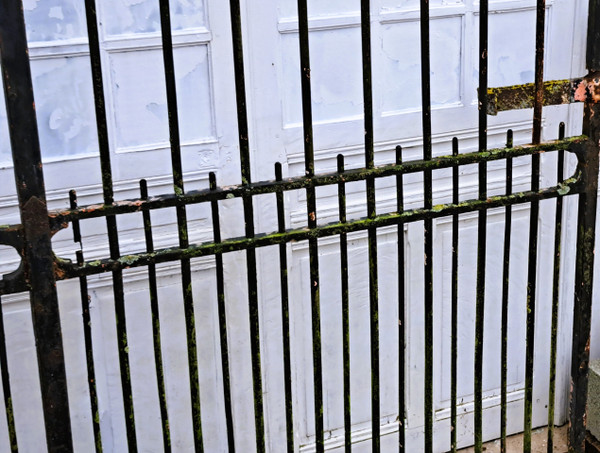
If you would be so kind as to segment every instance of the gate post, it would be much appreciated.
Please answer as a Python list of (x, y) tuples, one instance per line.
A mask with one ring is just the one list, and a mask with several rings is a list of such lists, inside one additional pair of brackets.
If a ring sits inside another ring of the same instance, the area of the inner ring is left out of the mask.
[(65, 369), (57, 295), (54, 275), (51, 237), (46, 202), (39, 141), (23, 11), (21, 0), (1, 0), (0, 5), (0, 52), (14, 168), (21, 218), (25, 234), (25, 249), (23, 253), (27, 278), (30, 288), (30, 300), (39, 371), (48, 452), (69, 452), (73, 451)]
[[(579, 168), (582, 172), (584, 191), (579, 195), (574, 310), (571, 379), (571, 393), (569, 419), (569, 452), (585, 452), (586, 423), (585, 418), (588, 387), (588, 372), (592, 303), (595, 235), (599, 162), (600, 134), (600, 105), (595, 98), (600, 94), (600, 85), (594, 79), (587, 89), (583, 132), (590, 138), (580, 151), (585, 154), (579, 157)], [(589, 9), (586, 66), (591, 75), (600, 69), (600, 0), (589, 0)]]
[[(594, 252), (598, 175), (598, 144), (597, 139), (594, 143), (591, 139), (581, 146), (579, 152), (585, 155), (580, 157), (579, 165), (585, 186), (584, 191), (579, 196), (577, 235), (577, 248), (575, 278), (575, 288), (573, 330), (571, 372), (571, 392), (569, 418), (569, 452), (584, 452), (584, 444), (586, 433), (585, 413), (586, 409), (592, 301), (594, 258)], [(593, 107), (600, 119), (600, 104)], [(599, 135), (600, 127), (597, 127), (595, 136)], [(594, 121), (599, 122), (598, 117)]]

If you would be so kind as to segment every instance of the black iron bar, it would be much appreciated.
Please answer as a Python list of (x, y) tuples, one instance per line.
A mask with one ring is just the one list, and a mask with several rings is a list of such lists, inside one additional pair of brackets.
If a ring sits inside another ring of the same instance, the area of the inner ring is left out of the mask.
[[(348, 263), (347, 233), (343, 232), (340, 235), (340, 267), (342, 306), (342, 329), (343, 371), (344, 414), (344, 426), (345, 452), (350, 453), (352, 449), (351, 436), (351, 394), (350, 371), (350, 336), (349, 313), (349, 286)], [(346, 205), (346, 196), (345, 183), (342, 181), (338, 183), (338, 200), (339, 222), (344, 224), (347, 220)], [(344, 165), (344, 156), (338, 153), (337, 160), (337, 170), (339, 174), (343, 174), (345, 170)]]
[[(96, 452), (102, 452), (102, 446), (98, 403), (92, 341), (92, 336), (90, 310), (90, 299), (86, 276), (79, 277), (81, 301), (82, 319), (82, 324), (84, 335), (84, 342), (86, 354), (86, 363), (87, 371), (88, 389), (90, 396), (90, 404), (92, 423), (94, 435), (94, 443)], [(79, 220), (74, 220), (72, 224), (73, 230), (73, 238), (74, 242), (79, 243), (82, 249), (82, 240)], [(77, 197), (75, 189), (69, 192), (70, 206), (71, 210), (77, 208)], [(76, 263), (81, 266), (84, 262), (83, 250), (76, 250)]]
[[(482, 431), (483, 413), (482, 409), (483, 351), (484, 329), (485, 283), (486, 248), (487, 230), (487, 209), (481, 209), (478, 214), (478, 222), (476, 288), (475, 342), (474, 367), (474, 441), (476, 453), (482, 453)], [(485, 152), (487, 148), (487, 111), (488, 63), (488, 15), (489, 9), (488, 0), (481, 0), (480, 4), (479, 51), (479, 87), (478, 92), (479, 114), (479, 152)], [(479, 182), (479, 200), (484, 201), (487, 197), (487, 163), (483, 161), (478, 164)]]
[(584, 125), (589, 131), (591, 140), (585, 145), (583, 151), (589, 160), (583, 168), (583, 175), (586, 190), (579, 195), (575, 282), (574, 310), (571, 371), (571, 388), (569, 418), (569, 451), (580, 453), (585, 451), (584, 443), (586, 434), (586, 423), (585, 416), (587, 397), (589, 353), (593, 281), (595, 232), (598, 179), (598, 143), (600, 139), (600, 104), (585, 106), (588, 110)]
[[(79, 277), (82, 308), (82, 318), (84, 333), (84, 340), (86, 355), (87, 376), (88, 382), (88, 389), (90, 396), (90, 405), (94, 438), (94, 446), (96, 452), (102, 452), (102, 444), (100, 426), (100, 416), (98, 406), (95, 372), (92, 344), (90, 309), (90, 299), (86, 276)], [(77, 249), (76, 254), (77, 263), (81, 266), (84, 262), (83, 252)]]
[[(376, 453), (380, 451), (380, 426), (381, 422), (380, 409), (380, 388), (379, 323), (378, 291), (377, 234), (377, 228), (368, 228), (369, 280), (370, 329), (371, 383), (371, 413), (372, 435), (372, 451)], [(365, 168), (370, 169), (374, 168), (374, 141), (373, 118), (373, 98), (370, 13), (370, 0), (361, 0), (361, 37), (364, 115), (365, 144)], [(376, 203), (375, 180), (371, 175), (366, 180), (367, 217), (373, 219), (376, 215)]]
[[(137, 442), (135, 428), (133, 397), (131, 383), (128, 340), (127, 335), (124, 293), (122, 269), (115, 269), (113, 272), (113, 289), (115, 308), (115, 317), (117, 336), (119, 363), (121, 375), (121, 384), (125, 414), (128, 447), (130, 451), (137, 451)], [(120, 254), (118, 244), (114, 238), (117, 238), (116, 220), (113, 225), (111, 220), (111, 227), (108, 231), (111, 259), (120, 259)], [(109, 218), (107, 218), (107, 223), (109, 222)]]
[(536, 7), (536, 37), (535, 44), (536, 48), (535, 55), (535, 95), (533, 113), (533, 121), (532, 144), (538, 144), (541, 142), (542, 124), (542, 113), (544, 102), (544, 82), (543, 78), (544, 68), (545, 23), (545, 6), (546, 0), (537, 0)]
[[(501, 439), (501, 453), (506, 453), (507, 405), (507, 370), (508, 364), (507, 360), (508, 352), (508, 317), (510, 260), (512, 221), (512, 208), (510, 205), (505, 207), (505, 220), (503, 254), (502, 295), (501, 322), (501, 411), (500, 419), (501, 427), (500, 431)], [(508, 158), (506, 162), (506, 195), (509, 196), (512, 192), (512, 181), (513, 165), (512, 158)], [(513, 131), (508, 129), (506, 145), (508, 149), (513, 147)]]
[[(430, 218), (425, 220), (424, 225), (424, 319), (425, 368), (424, 391), (425, 446), (424, 452), (431, 453), (433, 449), (433, 257), (433, 222)], [(429, 7), (429, 0), (420, 0), (421, 84), (422, 110), (423, 150), (423, 160), (428, 161), (432, 160), (431, 95), (430, 34)], [(424, 209), (432, 209), (432, 170), (427, 168), (424, 172)]]
[[(257, 453), (265, 452), (264, 416), (260, 346), (258, 293), (257, 284), (256, 249), (250, 245), (246, 250), (250, 334), (251, 342), (252, 370), (256, 444)], [(242, 186), (251, 184), (251, 168), (248, 133), (248, 124), (246, 104), (246, 96), (242, 34), (241, 13), (239, 0), (231, 0), (230, 5), (236, 96)], [(246, 238), (253, 238), (255, 234), (254, 227), (254, 213), (252, 196), (243, 196), (243, 203)]]
[[(554, 449), (554, 416), (555, 402), (556, 380), (557, 347), (560, 295), (560, 284), (562, 225), (563, 199), (559, 197), (556, 201), (554, 243), (554, 256), (552, 302), (552, 316), (551, 327), (550, 350), (549, 390), (548, 397), (548, 412), (547, 453), (553, 453)], [(557, 183), (561, 182), (564, 178), (564, 151), (559, 151), (557, 158)], [(559, 138), (563, 138), (565, 134), (565, 124), (561, 122), (559, 128)]]
[(2, 382), (2, 388), (5, 407), (5, 412), (8, 431), (8, 436), (11, 452), (16, 453), (18, 452), (18, 445), (15, 427), (14, 418), (11, 389), (10, 388), (10, 380), (6, 348), (6, 338), (4, 326), (4, 313), (1, 298), (0, 299), (0, 370)]
[(113, 202), (113, 185), (108, 134), (106, 106), (104, 91), (100, 45), (98, 29), (98, 23), (95, 0), (85, 0), (86, 19), (88, 36), (94, 101), (97, 133), (100, 159), (104, 204), (109, 204)]
[[(406, 449), (406, 432), (405, 427), (406, 413), (405, 390), (406, 381), (405, 376), (405, 302), (405, 256), (404, 233), (404, 222), (399, 222), (397, 228), (398, 282), (398, 344), (399, 360), (398, 364), (399, 380), (398, 393), (399, 391), (399, 406), (398, 410), (399, 432), (399, 453), (405, 453)], [(396, 175), (396, 185), (397, 213), (404, 213), (404, 201), (403, 178), (402, 172)], [(398, 145), (395, 150), (395, 161), (396, 165), (402, 165), (402, 147)]]
[[(535, 325), (537, 270), (537, 258), (539, 203), (535, 201), (531, 203), (528, 252), (527, 308), (526, 329), (525, 387), (523, 448), (524, 452), (530, 451), (531, 447), (532, 413), (533, 409), (533, 383), (534, 361)], [(540, 144), (541, 136), (543, 100), (544, 96), (543, 81), (545, 5), (545, 0), (537, 0), (536, 23), (535, 92), (532, 139), (533, 144)], [(532, 155), (531, 179), (531, 191), (537, 191), (539, 187), (540, 169), (540, 155)]]
[[(156, 265), (151, 262), (148, 266), (148, 279), (150, 302), (152, 321), (153, 345), (157, 382), (157, 386), (160, 410), (163, 440), (163, 448), (165, 452), (171, 452), (170, 432), (164, 374), (161, 343), (160, 314), (158, 299), (158, 293), (156, 269)], [(142, 211), (146, 249), (147, 253), (152, 253), (154, 249), (152, 230), (151, 213), (146, 209)], [(140, 195), (142, 200), (148, 200), (148, 189), (146, 179), (140, 180)]]
[[(223, 393), (229, 452), (235, 452), (235, 443), (233, 417), (231, 391), (228, 338), (227, 328), (224, 280), (224, 269), (222, 252), (215, 254), (216, 274), (218, 315), (219, 319), (219, 330), (222, 374), (223, 378)], [(221, 242), (220, 222), (218, 201), (214, 199), (211, 203), (211, 213), (213, 233), (213, 239), (215, 243)], [(215, 172), (209, 172), (209, 181), (210, 189), (215, 190), (217, 185)]]
[[(458, 214), (454, 214), (452, 218), (452, 231), (451, 298), (451, 390), (451, 451), (454, 453), (457, 451), (457, 373), (458, 341), (458, 263), (459, 231), (459, 218)], [(452, 170), (452, 200), (453, 204), (459, 204), (459, 168), (456, 164)], [(454, 157), (459, 154), (459, 144), (458, 140), (455, 136), (452, 141), (452, 149)]]
[[(101, 60), (101, 56), (95, 0), (86, 0), (85, 4), (93, 87), (96, 122), (102, 180), (104, 205), (112, 204), (114, 200), (113, 184), (107, 121)], [(121, 270), (114, 270), (113, 275), (113, 292), (114, 296), (120, 371), (123, 400), (124, 405), (128, 447), (130, 451), (137, 451), (137, 442), (135, 428), (135, 422), (129, 363), (126, 323), (122, 274)], [(111, 258), (117, 260), (120, 256), (120, 251), (116, 216), (107, 214), (106, 221)]]
[[(314, 407), (315, 425), (315, 440), (317, 453), (322, 453), (324, 449), (324, 429), (323, 406), (321, 337), (320, 314), (320, 287), (318, 249), (318, 242), (316, 238), (309, 238), (309, 255), (310, 277), (313, 360)], [(305, 173), (307, 177), (314, 177), (314, 152), (312, 114), (311, 75), (309, 39), (308, 13), (306, 0), (298, 0), (299, 41), (303, 124)], [(306, 194), (307, 198), (308, 228), (313, 229), (317, 227), (316, 195), (314, 187), (307, 187)]]
[[(282, 320), (283, 356), (286, 424), (286, 435), (287, 449), (288, 453), (294, 453), (294, 441), (293, 418), (291, 355), (290, 348), (290, 334), (289, 301), (288, 271), (286, 243), (279, 243), (280, 281)], [(284, 233), (286, 229), (285, 224), (285, 214), (284, 195), (281, 191), (276, 194), (278, 229), (278, 233)], [(279, 162), (275, 164), (275, 173), (277, 182), (282, 180), (282, 167)]]
[[(598, 143), (600, 143), (600, 104), (587, 101), (584, 107), (583, 133), (591, 139), (579, 152), (586, 156), (586, 162), (580, 165), (583, 183), (583, 191), (579, 197), (578, 218), (573, 329), (571, 363), (571, 388), (569, 414), (569, 451), (583, 453), (585, 449), (584, 442), (586, 434), (586, 421), (585, 417), (587, 398), (589, 353), (593, 281), (596, 213), (598, 182)], [(586, 66), (589, 72), (593, 73), (600, 70), (600, 0), (589, 0), (588, 27)]]
[(477, 163), (481, 161), (487, 162), (529, 155), (536, 153), (564, 150), (571, 152), (572, 145), (585, 139), (582, 137), (574, 137), (563, 140), (545, 143), (535, 146), (531, 145), (511, 148), (490, 149), (483, 153), (466, 153), (455, 156), (445, 156), (435, 157), (430, 161), (416, 160), (397, 165), (384, 165), (369, 169), (347, 169), (342, 177), (338, 172), (315, 175), (286, 178), (281, 181), (263, 181), (245, 185), (232, 185), (212, 191), (208, 190), (195, 190), (180, 196), (169, 194), (153, 197), (146, 201), (136, 199), (124, 200), (113, 203), (84, 206), (75, 210), (65, 209), (50, 211), (49, 216), (52, 229), (61, 229), (63, 223), (78, 219), (85, 219), (102, 217), (110, 215), (138, 212), (145, 206), (152, 210), (206, 202), (214, 200), (222, 200), (234, 197), (240, 197), (325, 186), (339, 183), (343, 177), (346, 182), (363, 181), (368, 176), (379, 178), (420, 172), (428, 168), (434, 170)]
[(49, 452), (72, 451), (71, 426), (59, 309), (55, 281), (51, 236), (45, 194), (45, 189), (34, 97), (22, 2), (18, 0), (0, 1), (0, 63), (5, 95), (5, 99), (16, 186), (25, 241), (22, 257), (27, 266), (31, 313), (35, 340), (47, 447)]
[[(175, 196), (184, 195), (184, 187), (177, 100), (175, 69), (170, 18), (170, 9), (169, 0), (159, 0), (163, 60), (167, 101), (172, 174)], [(191, 271), (191, 264), (189, 259), (183, 258), (180, 263), (187, 341), (188, 361), (193, 430), (195, 450), (199, 452), (203, 452), (200, 391), (197, 344)], [(176, 212), (179, 242), (181, 249), (189, 246), (187, 219), (185, 205), (176, 206)]]

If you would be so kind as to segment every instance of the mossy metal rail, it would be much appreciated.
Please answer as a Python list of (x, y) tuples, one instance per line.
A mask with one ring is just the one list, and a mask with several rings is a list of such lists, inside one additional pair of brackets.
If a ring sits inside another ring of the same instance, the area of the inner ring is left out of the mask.
[[(477, 152), (460, 153), (457, 139), (447, 156), (432, 157), (428, 1), (421, 0), (421, 38), (423, 159), (405, 162), (398, 146), (394, 165), (375, 166), (371, 61), (370, 1), (361, 0), (361, 16), (365, 136), (363, 168), (346, 170), (343, 157), (339, 155), (337, 172), (316, 175), (314, 167), (308, 20), (306, 0), (298, 0), (299, 33), (304, 137), (305, 176), (283, 179), (281, 164), (275, 165), (273, 181), (251, 181), (240, 4), (238, 0), (230, 1), (242, 185), (218, 187), (215, 174), (211, 174), (209, 189), (185, 192), (183, 183), (174, 64), (168, 0), (160, 0), (162, 41), (168, 106), (174, 192), (150, 198), (145, 180), (140, 181), (140, 197), (132, 200), (114, 200), (95, 0), (85, 0), (103, 186), (103, 204), (78, 207), (76, 192), (70, 193), (71, 209), (47, 211), (21, 0), (0, 1), (0, 50), (22, 224), (0, 227), (0, 244), (12, 246), (22, 255), (22, 267), (0, 280), (0, 295), (30, 291), (48, 447), (51, 452), (73, 450), (55, 281), (78, 278), (80, 283), (88, 381), (96, 450), (102, 450), (89, 310), (87, 276), (112, 272), (119, 345), (119, 362), (128, 444), (122, 448), (137, 451), (136, 427), (129, 365), (122, 271), (132, 267), (147, 267), (152, 316), (156, 372), (165, 451), (171, 450), (160, 345), (156, 264), (180, 261), (186, 329), (192, 424), (196, 451), (203, 451), (195, 320), (190, 259), (202, 256), (215, 256), (224, 408), (229, 452), (236, 448), (232, 406), (224, 285), (223, 254), (244, 250), (246, 257), (256, 448), (260, 453), (266, 449), (259, 317), (256, 248), (279, 245), (287, 452), (296, 452), (290, 344), (287, 244), (293, 241), (308, 241), (310, 269), (315, 449), (324, 451), (324, 438), (318, 238), (340, 237), (344, 374), (344, 437), (347, 452), (352, 448), (348, 311), (348, 232), (368, 232), (370, 339), (372, 451), (380, 450), (378, 240), (378, 228), (424, 222), (425, 268), (425, 371), (423, 408), (425, 423), (424, 452), (433, 450), (433, 218), (452, 216), (452, 266), (451, 449), (457, 450), (457, 334), (458, 218), (462, 213), (478, 212), (478, 235), (474, 370), (474, 442), (476, 451), (482, 451), (482, 388), (487, 210), (504, 207), (505, 217), (502, 337), (501, 432), (503, 449), (506, 437), (507, 293), (512, 205), (531, 205), (527, 294), (526, 380), (524, 408), (524, 451), (530, 450), (533, 376), (538, 218), (540, 200), (556, 198), (555, 259), (550, 389), (548, 415), (550, 452), (552, 437), (562, 211), (562, 198), (578, 195), (579, 204), (573, 336), (570, 449), (583, 452), (591, 306), (594, 236), (597, 190), (600, 107), (587, 98), (584, 137), (564, 138), (564, 125), (556, 142), (540, 143), (544, 85), (543, 80), (544, 0), (537, 0), (536, 62), (533, 106), (534, 110), (532, 146), (513, 146), (510, 130), (505, 149), (487, 149), (488, 86), (487, 75), (488, 0), (480, 1), (479, 144)], [(80, 221), (105, 217), (111, 253), (102, 259), (87, 262), (81, 251), (74, 262), (54, 255), (50, 237), (71, 224), (75, 242), (81, 242)], [(405, 346), (404, 243), (398, 240), (399, 431), (398, 451), (405, 451)], [(146, 251), (127, 255), (120, 254), (116, 217), (136, 211), (143, 214)], [(171, 249), (154, 249), (151, 212), (164, 208), (176, 208), (179, 244)], [(191, 244), (188, 239), (186, 206), (203, 203), (210, 204), (214, 238), (210, 242)], [(232, 198), (242, 199), (245, 231), (244, 237), (221, 240), (218, 202)], [(253, 213), (254, 198), (273, 193), (277, 202), (278, 231), (256, 231)], [(306, 191), (307, 215), (305, 229), (285, 229), (285, 192)], [(326, 186), (338, 188), (339, 220), (328, 224), (317, 223), (316, 188)], [(367, 217), (359, 219), (347, 219), (345, 194), (346, 183), (365, 181)], [(598, 0), (591, 0), (588, 66), (590, 72), (600, 69), (599, 37), (600, 9)], [(396, 212), (377, 214), (375, 180), (395, 177), (397, 202)], [(435, 170), (452, 169), (452, 202), (433, 206), (432, 174)], [(459, 167), (478, 164), (479, 194), (473, 200), (459, 201)], [(423, 207), (404, 210), (404, 174), (423, 174)], [(512, 187), (512, 159), (525, 156), (532, 157), (531, 190), (515, 192)], [(17, 449), (4, 340), (0, 342), (0, 364), (11, 446)], [(493, 196), (487, 194), (487, 163), (494, 161), (506, 162), (506, 194)], [(540, 153), (558, 153), (557, 185), (540, 188)], [(565, 152), (576, 155), (577, 166), (573, 175), (564, 175)], [(0, 341), (5, 336), (0, 315)]]

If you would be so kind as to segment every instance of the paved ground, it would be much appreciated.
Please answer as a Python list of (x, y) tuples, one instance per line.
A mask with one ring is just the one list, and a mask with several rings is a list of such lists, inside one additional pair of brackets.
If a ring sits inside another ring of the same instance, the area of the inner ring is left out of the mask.
[[(532, 446), (531, 453), (547, 453), (547, 432), (546, 428), (533, 430), (532, 439)], [(554, 453), (567, 453), (567, 425), (554, 429)], [(507, 451), (517, 453), (523, 451), (522, 442), (522, 435), (518, 434), (507, 438)], [(483, 450), (487, 453), (500, 453), (500, 441), (498, 440), (484, 444)], [(459, 451), (462, 453), (474, 453), (474, 448), (468, 448)]]

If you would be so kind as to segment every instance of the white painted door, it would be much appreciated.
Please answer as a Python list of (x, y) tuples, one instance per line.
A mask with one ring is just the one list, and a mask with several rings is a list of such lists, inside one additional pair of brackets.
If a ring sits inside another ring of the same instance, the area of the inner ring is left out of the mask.
[[(290, 176), (304, 172), (296, 2), (280, 0), (276, 8), (270, 3), (246, 5), (249, 26), (247, 32), (254, 141), (261, 178), (271, 178), (273, 161), (283, 162)], [(316, 171), (335, 171), (337, 153), (345, 155), (348, 168), (364, 166), (359, 1), (308, 2)], [(403, 145), (405, 161), (422, 157), (420, 94), (419, 1), (380, 0), (371, 2), (376, 163), (393, 163), (395, 145)], [(458, 136), (462, 153), (477, 149), (478, 2), (472, 0), (430, 2), (431, 28), (433, 155), (450, 154), (452, 137)], [(405, 228), (407, 299), (406, 421), (408, 452), (423, 449), (424, 314), (423, 309), (423, 224), (411, 224)], [(343, 445), (343, 414), (339, 248), (337, 240), (322, 240), (320, 246), (326, 444), (335, 450)], [(439, 219), (434, 225), (434, 443), (436, 452), (450, 449), (450, 343), (451, 219)], [(535, 25), (535, 1), (491, 1), (490, 10), (489, 86), (503, 86), (533, 82)], [(368, 334), (368, 262), (366, 235), (356, 234), (350, 242), (352, 411), (353, 431), (357, 451), (370, 450), (370, 382)], [(382, 229), (379, 233), (382, 449), (392, 451), (396, 448), (398, 424), (397, 281), (396, 232)], [(473, 392), (476, 240), (477, 222), (473, 215), (460, 216), (459, 274), (458, 441), (463, 447), (473, 442)], [(529, 206), (514, 208), (511, 261), (508, 351), (508, 432), (522, 431), (525, 358), (526, 281)], [(484, 438), (495, 439), (500, 433), (500, 322), (504, 209), (489, 212), (484, 355)], [(302, 450), (311, 451), (314, 440), (312, 383), (312, 365), (307, 244), (291, 244), (293, 293), (298, 300), (292, 313), (296, 374), (296, 427)], [(549, 364), (551, 278), (554, 202), (541, 206), (534, 384), (534, 426), (546, 424)], [(586, 18), (586, 2), (547, 1), (545, 80), (562, 79), (583, 74), (584, 30)], [(566, 326), (559, 338), (557, 423), (565, 422), (570, 329), (568, 325), (572, 282), (565, 271), (561, 301), (561, 326)], [(514, 131), (516, 144), (531, 141), (531, 110), (507, 112), (489, 119), (489, 147), (503, 146), (508, 128)], [(565, 121), (571, 135), (580, 133), (581, 108), (562, 106), (544, 109), (544, 140), (556, 138), (559, 121)], [(288, 197), (291, 227), (306, 225), (306, 198), (300, 191)], [(337, 220), (337, 192), (322, 190), (318, 211), (319, 222)], [(475, 166), (460, 169), (460, 199), (477, 198), (477, 170)], [(348, 212), (355, 217), (366, 216), (363, 184), (348, 185)], [(405, 179), (405, 207), (423, 206), (422, 180), (408, 175)], [(377, 189), (378, 213), (396, 210), (394, 182), (382, 182)], [(451, 200), (451, 172), (434, 174), (434, 204)], [(490, 194), (504, 193), (505, 164), (490, 165), (488, 188)], [(529, 188), (529, 160), (516, 160), (514, 174), (515, 190)], [(555, 160), (543, 156), (544, 184), (550, 184), (555, 173)], [(566, 226), (565, 265), (572, 263), (573, 232)]]
[[(25, 1), (48, 198), (51, 209), (68, 206), (68, 189), (77, 188), (81, 205), (100, 201), (101, 188), (84, 14), (81, 1)], [(111, 150), (117, 199), (138, 197), (138, 178), (148, 178), (151, 194), (172, 191), (157, 1), (104, 0), (98, 1)], [(208, 172), (216, 171), (221, 185), (240, 181), (228, 6), (225, 1), (173, 1), (173, 22), (186, 188), (207, 187)], [(243, 3), (246, 67), (253, 180), (273, 179), (273, 163), (282, 162), (287, 176), (304, 173), (296, 13), (294, 0)], [(336, 154), (344, 153), (348, 168), (363, 166), (363, 139), (359, 1), (309, 2), (316, 171), (334, 171)], [(393, 162), (395, 145), (403, 145), (405, 160), (421, 157), (419, 16), (417, 0), (373, 0), (372, 28), (376, 164)], [(461, 152), (477, 149), (477, 2), (431, 0), (431, 41), (434, 154), (448, 154), (452, 137), (461, 139)], [(156, 452), (161, 441), (145, 269), (124, 273), (139, 449)], [(192, 449), (189, 398), (179, 265), (159, 266), (161, 315), (172, 442), (178, 452)], [(226, 450), (216, 312), (214, 260), (203, 259), (192, 262), (199, 337), (204, 431), (207, 451)], [(301, 243), (289, 245), (295, 431), (300, 451), (310, 451), (314, 440), (307, 247)], [(118, 373), (111, 278), (106, 276), (89, 279), (104, 451), (118, 451), (126, 439)], [(421, 451), (423, 438), (423, 228), (419, 223), (405, 227), (407, 302), (407, 451)], [(326, 443), (334, 449), (343, 439), (340, 289), (338, 241), (320, 241)], [(490, 8), (490, 87), (533, 82), (534, 0), (492, 1)], [(350, 236), (352, 409), (356, 452), (369, 449), (370, 389), (368, 331), (367, 247), (364, 234)], [(247, 301), (243, 255), (226, 256), (229, 339), (236, 434), (239, 451), (252, 451), (254, 444)], [(259, 251), (259, 284), (266, 422), (270, 451), (280, 451), (284, 438), (280, 319), (276, 251)], [(39, 395), (35, 394), (34, 345), (32, 336), (23, 334), (30, 322), (26, 297), (3, 297), (10, 347), (17, 432), (23, 451), (41, 451), (43, 440)], [(383, 448), (393, 450), (398, 435), (396, 231), (383, 229), (379, 233)], [(449, 447), (450, 269), (450, 223), (445, 218), (435, 222), (435, 346), (434, 369), (435, 449), (443, 452)], [(500, 323), (499, 308), (503, 211), (489, 212), (484, 389), (484, 436), (491, 439), (499, 434)], [(459, 440), (462, 446), (472, 442), (475, 222), (471, 215), (461, 216), (459, 339)], [(521, 430), (524, 377), (525, 282), (528, 212), (525, 207), (514, 209), (509, 348), (509, 431)], [(547, 0), (546, 81), (582, 75), (586, 20), (585, 1)], [(77, 282), (60, 283), (76, 447), (84, 452), (92, 437), (87, 396)], [(534, 398), (534, 425), (545, 424), (549, 343), (549, 282), (554, 205), (542, 204)], [(4, 109), (0, 107), (0, 223), (18, 223)], [(514, 111), (489, 119), (489, 146), (502, 145), (506, 128), (513, 128), (517, 144), (531, 140), (531, 111)], [(544, 110), (544, 139), (554, 139), (559, 121), (567, 121), (569, 134), (579, 134), (581, 111), (576, 107), (553, 107)], [(84, 247), (88, 260), (107, 255), (105, 228), (101, 220), (84, 224)], [(178, 244), (174, 213), (166, 210), (153, 216), (156, 248)], [(119, 220), (122, 251), (143, 250), (140, 216), (130, 215)], [(565, 421), (569, 332), (561, 337), (557, 420)], [(208, 206), (189, 209), (191, 241), (212, 240)], [(227, 201), (221, 205), (224, 237), (244, 235), (239, 203)], [(289, 227), (302, 227), (306, 220), (305, 193), (297, 192), (286, 197)], [(319, 222), (337, 220), (336, 192), (319, 190)], [(364, 186), (348, 185), (348, 211), (353, 218), (365, 215)], [(274, 230), (273, 199), (257, 202), (258, 231)], [(384, 181), (378, 188), (378, 212), (395, 211), (395, 186)], [(406, 176), (405, 207), (422, 205), (422, 180)], [(461, 171), (461, 199), (477, 195), (477, 169), (466, 167)], [(450, 173), (435, 174), (434, 204), (451, 198)], [(54, 237), (57, 254), (69, 258), (74, 250), (69, 229)], [(504, 167), (490, 165), (489, 193), (503, 191)], [(527, 160), (515, 165), (515, 188), (529, 186)], [(562, 323), (568, 325), (570, 283), (565, 281)], [(553, 174), (553, 160), (544, 160), (545, 175)], [(567, 246), (574, 232), (566, 227)], [(1, 269), (14, 267), (14, 258)]]

